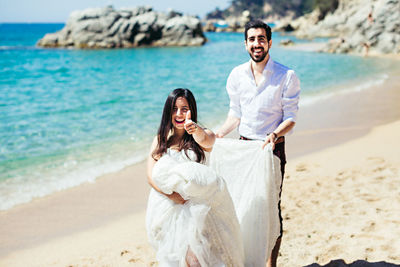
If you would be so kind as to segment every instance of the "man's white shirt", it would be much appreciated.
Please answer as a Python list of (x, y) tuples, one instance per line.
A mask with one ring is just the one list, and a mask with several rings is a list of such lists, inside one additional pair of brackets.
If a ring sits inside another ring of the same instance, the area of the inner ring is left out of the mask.
[(251, 68), (251, 60), (234, 68), (228, 78), (226, 87), (230, 100), (230, 106), (229, 115), (240, 118), (240, 122), (238, 131), (240, 135), (252, 139), (264, 140), (268, 134), (275, 130), (281, 122), (287, 120), (296, 121), (300, 91), (300, 83), (294, 71), (274, 61), (270, 57), (263, 71), (263, 78), (257, 86)]

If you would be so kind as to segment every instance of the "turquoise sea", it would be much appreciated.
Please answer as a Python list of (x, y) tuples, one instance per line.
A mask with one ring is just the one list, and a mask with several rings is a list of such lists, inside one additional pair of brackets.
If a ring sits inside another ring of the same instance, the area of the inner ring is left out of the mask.
[[(105, 50), (42, 49), (35, 46), (36, 42), (46, 33), (60, 30), (64, 24), (0, 24), (0, 210), (5, 210), (21, 203), (87, 182), (93, 181), (102, 174), (119, 170), (125, 166), (143, 160), (146, 156), (149, 145), (157, 129), (165, 99), (171, 90), (178, 87), (184, 87), (192, 90), (198, 102), (200, 123), (214, 129), (223, 121), (228, 110), (228, 99), (225, 89), (226, 78), (233, 67), (246, 61), (249, 57), (244, 48), (243, 35), (239, 33), (207, 33), (208, 42), (203, 47), (148, 48)], [(271, 55), (274, 59), (294, 69), (300, 78), (302, 86), (301, 105), (308, 105), (322, 97), (333, 94), (339, 90), (359, 90), (384, 81), (392, 68), (399, 68), (398, 63), (388, 60), (284, 50), (278, 46), (280, 40), (289, 38), (302, 42), (293, 38), (274, 33)]]

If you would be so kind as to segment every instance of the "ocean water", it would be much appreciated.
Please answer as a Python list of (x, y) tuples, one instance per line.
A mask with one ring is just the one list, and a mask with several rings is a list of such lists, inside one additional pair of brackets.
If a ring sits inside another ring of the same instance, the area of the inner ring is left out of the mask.
[[(35, 46), (36, 42), (46, 33), (60, 30), (64, 24), (0, 24), (0, 210), (5, 210), (21, 203), (87, 182), (91, 182), (103, 174), (116, 171), (145, 158), (150, 142), (156, 133), (165, 99), (172, 89), (182, 87), (191, 89), (197, 99), (200, 123), (214, 129), (225, 119), (229, 103), (225, 88), (226, 79), (233, 67), (250, 59), (244, 48), (243, 35), (238, 33), (208, 33), (206, 45), (199, 47), (148, 48), (105, 50), (44, 49)], [(320, 98), (334, 94), (340, 90), (359, 90), (384, 81), (391, 69), (400, 67), (398, 63), (388, 60), (284, 50), (277, 45), (281, 39), (293, 38), (274, 33), (271, 54), (273, 59), (294, 69), (300, 78), (302, 87), (301, 104), (310, 104)]]

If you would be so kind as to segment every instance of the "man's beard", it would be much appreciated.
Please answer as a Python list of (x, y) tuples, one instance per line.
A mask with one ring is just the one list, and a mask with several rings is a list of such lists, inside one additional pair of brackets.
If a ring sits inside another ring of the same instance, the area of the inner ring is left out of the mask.
[(261, 56), (260, 56), (257, 58), (254, 57), (251, 50), (251, 52), (249, 52), (249, 54), (250, 56), (254, 62), (258, 63), (263, 61), (267, 55), (269, 51), (269, 48), (266, 52), (264, 49), (264, 51)]

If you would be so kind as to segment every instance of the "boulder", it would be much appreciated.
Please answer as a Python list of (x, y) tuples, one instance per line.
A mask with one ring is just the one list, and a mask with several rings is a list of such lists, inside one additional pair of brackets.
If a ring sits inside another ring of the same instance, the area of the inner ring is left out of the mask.
[(291, 32), (297, 29), (293, 26), (293, 22), (285, 18), (286, 19), (282, 19), (278, 21), (277, 20), (275, 27), (272, 28), (272, 31), (277, 32)]
[(295, 43), (291, 40), (289, 39), (285, 39), (280, 41), (280, 45), (287, 46), (295, 45), (293, 44)]
[(251, 15), (250, 11), (246, 10), (242, 12), (240, 16), (231, 16), (225, 19), (226, 23), (227, 23), (228, 27), (220, 29), (219, 30), (219, 31), (232, 32), (244, 32), (245, 24), (253, 19)]
[(208, 19), (205, 23), (205, 24), (203, 28), (204, 31), (207, 32), (214, 32), (216, 31), (216, 27), (213, 21), (209, 20)]
[(63, 29), (55, 33), (46, 34), (43, 38), (38, 41), (38, 46), (47, 47), (95, 48), (111, 48), (128, 47), (151, 46), (197, 46), (202, 45), (207, 41), (203, 33), (200, 20), (198, 18), (181, 14), (172, 10), (165, 13), (153, 11), (152, 7), (145, 6), (116, 10), (109, 6), (104, 8), (94, 8), (72, 12)]
[(290, 24), (295, 28), (298, 21), (302, 21), (297, 28), (295, 35), (299, 38), (303, 38), (312, 39), (316, 37), (331, 37), (340, 38), (326, 44), (328, 45), (321, 50), (326, 52), (341, 53), (372, 53), (377, 54), (400, 53), (400, 0), (340, 0), (338, 8), (332, 13), (326, 15), (323, 20), (319, 21), (306, 20), (305, 18), (300, 18)]

